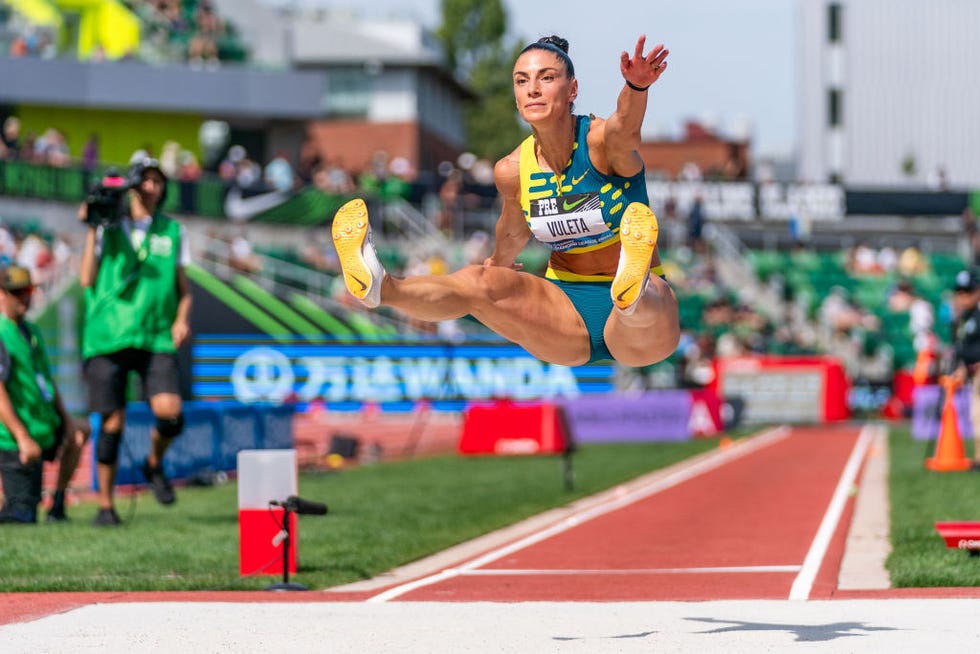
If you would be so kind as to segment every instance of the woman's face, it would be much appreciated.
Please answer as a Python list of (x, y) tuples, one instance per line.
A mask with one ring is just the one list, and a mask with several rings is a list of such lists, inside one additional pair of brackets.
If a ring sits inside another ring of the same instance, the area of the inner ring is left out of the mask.
[(534, 48), (522, 54), (515, 63), (513, 74), (514, 93), (517, 107), (522, 118), (531, 125), (553, 118), (569, 114), (571, 104), (577, 96), (577, 80), (569, 77), (565, 65), (557, 55), (542, 49)]

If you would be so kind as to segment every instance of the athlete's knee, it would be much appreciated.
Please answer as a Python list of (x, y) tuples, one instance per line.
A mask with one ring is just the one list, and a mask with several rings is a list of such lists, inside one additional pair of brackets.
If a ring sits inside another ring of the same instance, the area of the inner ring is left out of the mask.
[(485, 266), (480, 265), (464, 268), (472, 276), (472, 286), (475, 290), (478, 297), (484, 300), (496, 301), (508, 295), (511, 281), (507, 278), (515, 273), (512, 269), (499, 266)]
[(122, 435), (122, 431), (108, 431), (102, 430), (99, 434), (96, 446), (96, 456), (98, 463), (106, 465), (113, 465), (117, 462)]
[(156, 422), (156, 430), (160, 437), (167, 440), (178, 437), (182, 432), (184, 427), (184, 415), (181, 413), (176, 416), (167, 418), (157, 417)]

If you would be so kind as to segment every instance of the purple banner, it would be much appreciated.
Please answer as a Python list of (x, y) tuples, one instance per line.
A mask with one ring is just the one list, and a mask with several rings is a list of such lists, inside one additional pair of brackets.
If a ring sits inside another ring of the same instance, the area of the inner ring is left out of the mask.
[[(913, 438), (917, 440), (929, 440), (938, 438), (939, 432), (942, 407), (940, 403), (942, 399), (939, 385), (934, 385), (916, 387), (913, 392), (913, 412), (911, 424), (911, 433)], [(962, 439), (972, 438), (973, 431), (969, 418), (969, 388), (961, 388), (957, 391), (954, 401), (960, 434)]]
[(639, 394), (590, 394), (562, 402), (574, 439), (579, 443), (598, 442), (682, 441), (690, 439), (688, 423), (692, 404), (690, 393), (682, 390), (666, 390)]

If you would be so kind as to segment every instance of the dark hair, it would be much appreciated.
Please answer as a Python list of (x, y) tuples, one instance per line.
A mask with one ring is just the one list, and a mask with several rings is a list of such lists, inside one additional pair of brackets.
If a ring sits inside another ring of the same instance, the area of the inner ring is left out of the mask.
[(534, 49), (544, 50), (555, 54), (563, 63), (566, 67), (569, 77), (575, 77), (574, 66), (568, 54), (569, 45), (567, 40), (556, 35), (552, 35), (547, 37), (543, 37), (525, 47), (520, 54), (523, 54), (528, 51)]

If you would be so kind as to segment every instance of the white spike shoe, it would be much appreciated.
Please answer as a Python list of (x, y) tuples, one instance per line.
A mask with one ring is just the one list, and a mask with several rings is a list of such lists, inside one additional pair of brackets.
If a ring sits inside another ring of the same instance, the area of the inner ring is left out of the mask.
[(363, 200), (358, 198), (347, 202), (336, 212), (332, 226), (332, 236), (348, 291), (368, 308), (375, 308), (380, 305), (381, 295), (381, 287), (385, 272), (374, 248), (367, 208)]

